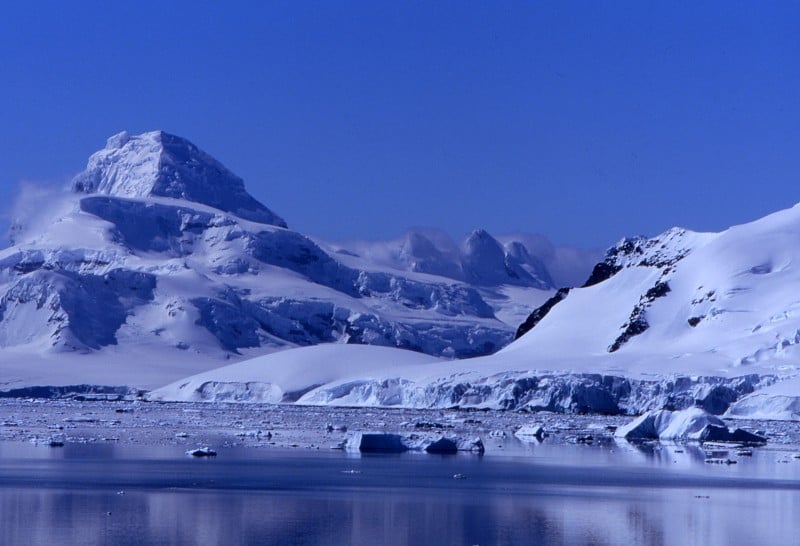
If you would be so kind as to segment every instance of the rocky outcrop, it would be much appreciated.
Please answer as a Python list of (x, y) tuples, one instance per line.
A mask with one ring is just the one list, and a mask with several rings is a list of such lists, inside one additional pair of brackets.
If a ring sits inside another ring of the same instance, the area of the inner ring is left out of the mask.
[(515, 335), (515, 339), (518, 339), (533, 328), (560, 302), (566, 298), (571, 288), (560, 288), (553, 297), (549, 298), (546, 302), (532, 312), (528, 317), (518, 328)]

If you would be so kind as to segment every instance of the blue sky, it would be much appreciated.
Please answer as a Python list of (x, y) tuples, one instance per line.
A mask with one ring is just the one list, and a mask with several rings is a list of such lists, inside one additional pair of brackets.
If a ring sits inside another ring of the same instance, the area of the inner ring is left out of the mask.
[(0, 26), (0, 195), (8, 210), (21, 180), (60, 184), (82, 169), (88, 156), (117, 131), (139, 132), (159, 128), (190, 139), (244, 178), (251, 192), (299, 230), (330, 239), (389, 238), (414, 225), (441, 227), (457, 237), (479, 226), (497, 234), (518, 231), (543, 233), (558, 243), (604, 247), (624, 235), (654, 234), (674, 225), (715, 231), (800, 202), (800, 2), (355, 2), (103, 2), (79, 1), (5, 3)]

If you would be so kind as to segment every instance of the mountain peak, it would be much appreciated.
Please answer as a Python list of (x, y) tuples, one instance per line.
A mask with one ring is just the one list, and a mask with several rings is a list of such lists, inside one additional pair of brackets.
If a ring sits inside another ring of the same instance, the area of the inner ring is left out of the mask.
[(124, 131), (112, 136), (107, 140), (105, 148), (93, 154), (89, 159), (86, 170), (73, 179), (72, 188), (77, 193), (97, 193), (126, 198), (167, 197), (204, 204), (252, 221), (286, 227), (285, 221), (258, 201), (246, 191), (243, 180), (231, 172), (219, 162), (186, 139), (158, 130), (132, 136)]

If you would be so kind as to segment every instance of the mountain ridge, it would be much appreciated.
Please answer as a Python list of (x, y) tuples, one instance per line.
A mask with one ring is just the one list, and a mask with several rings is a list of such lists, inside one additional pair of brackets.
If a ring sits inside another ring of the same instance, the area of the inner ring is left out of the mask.
[[(239, 177), (187, 140), (159, 131), (138, 135), (116, 134), (88, 160), (86, 170), (74, 177), (69, 189), (39, 222), (16, 231), (14, 245), (0, 252), (0, 344), (7, 352), (35, 354), (48, 361), (48, 355), (116, 354), (122, 367), (126, 350), (154, 355), (139, 366), (155, 368), (165, 359), (188, 363), (195, 358), (197, 371), (217, 365), (220, 360), (235, 360), (286, 348), (325, 343), (352, 343), (391, 346), (452, 358), (492, 353), (510, 341), (517, 321), (549, 293), (546, 269), (538, 278), (530, 273), (534, 258), (517, 248), (518, 271), (509, 270), (506, 248), (485, 232), (478, 232), (479, 246), (492, 251), (473, 255), (473, 270), (485, 273), (479, 281), (460, 272), (455, 278), (422, 271), (384, 266), (289, 229), (285, 221), (250, 195)], [(83, 376), (76, 383), (92, 382)]]

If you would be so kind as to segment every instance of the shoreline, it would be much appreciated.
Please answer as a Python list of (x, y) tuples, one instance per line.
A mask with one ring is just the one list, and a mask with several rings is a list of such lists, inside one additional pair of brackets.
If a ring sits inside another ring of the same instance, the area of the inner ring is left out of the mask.
[[(465, 409), (419, 409), (368, 407), (343, 407), (187, 402), (33, 400), (28, 399), (0, 399), (0, 442), (13, 441), (44, 443), (54, 436), (62, 437), (68, 443), (109, 443), (121, 446), (183, 446), (187, 449), (208, 446), (215, 448), (243, 447), (262, 449), (282, 448), (307, 450), (338, 449), (349, 436), (358, 433), (386, 433), (430, 437), (451, 436), (482, 439), (488, 455), (518, 454), (542, 444), (536, 439), (519, 439), (513, 433), (524, 425), (541, 425), (546, 433), (544, 445), (597, 445), (614, 443), (613, 430), (635, 418), (628, 416), (582, 415)], [(729, 423), (751, 430), (763, 430), (768, 438), (767, 446), (758, 449), (790, 451), (800, 445), (800, 422), (725, 419)]]

